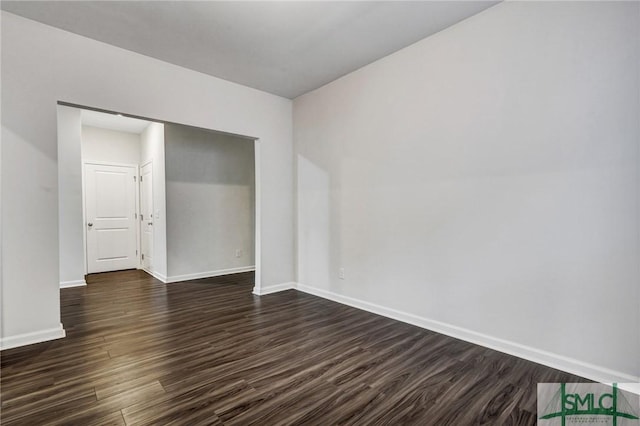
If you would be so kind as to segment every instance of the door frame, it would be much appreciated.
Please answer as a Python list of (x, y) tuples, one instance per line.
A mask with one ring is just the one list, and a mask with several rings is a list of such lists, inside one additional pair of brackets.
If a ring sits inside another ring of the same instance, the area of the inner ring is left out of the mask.
[(262, 286), (261, 275), (262, 270), (261, 261), (261, 232), (261, 174), (261, 155), (260, 148), (261, 144), (259, 138), (253, 138), (254, 152), (254, 233), (254, 263), (255, 267), (254, 276), (254, 283), (253, 294), (260, 294)]
[[(153, 195), (153, 176), (154, 170), (153, 163), (153, 159), (151, 159), (139, 164), (137, 186), (137, 200), (138, 198), (137, 207), (137, 227), (138, 237), (137, 241), (138, 249), (138, 269), (143, 270), (153, 276), (152, 272), (144, 268), (141, 255), (142, 255), (142, 240), (143, 236), (142, 231), (141, 221), (139, 217), (141, 214), (141, 210), (142, 172), (142, 168), (148, 165), (151, 165), (152, 179), (152, 191), (151, 195), (153, 204), (152, 209), (155, 213), (155, 198)], [(155, 241), (155, 217), (154, 220), (154, 226), (152, 229), (153, 237), (153, 241)]]
[(140, 191), (140, 168), (139, 164), (127, 163), (110, 162), (87, 160), (87, 161), (82, 160), (82, 167), (81, 179), (82, 189), (82, 207), (83, 229), (83, 245), (84, 267), (84, 276), (88, 274), (87, 236), (86, 200), (85, 169), (87, 165), (111, 166), (124, 167), (129, 167), (134, 168), (136, 177), (135, 204), (135, 214), (136, 246), (136, 257), (137, 269), (140, 269), (140, 241), (141, 241), (139, 217), (140, 211), (139, 199)]

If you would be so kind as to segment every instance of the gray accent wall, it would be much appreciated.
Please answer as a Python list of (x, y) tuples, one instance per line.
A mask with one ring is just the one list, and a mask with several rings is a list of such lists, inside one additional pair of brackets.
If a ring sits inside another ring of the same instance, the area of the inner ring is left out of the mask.
[[(197, 274), (207, 275), (254, 266), (255, 204), (255, 180), (254, 141), (182, 125), (165, 124), (167, 223), (167, 258), (169, 279)], [(238, 258), (236, 250), (242, 250)]]

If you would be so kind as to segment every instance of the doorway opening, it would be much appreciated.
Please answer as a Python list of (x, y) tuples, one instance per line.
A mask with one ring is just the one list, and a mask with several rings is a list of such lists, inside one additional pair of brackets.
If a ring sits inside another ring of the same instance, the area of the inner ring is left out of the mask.
[(60, 103), (58, 109), (60, 236), (60, 275), (61, 287), (84, 285), (87, 274), (128, 269), (141, 269), (165, 283), (251, 271), (255, 271), (255, 287), (260, 289), (259, 141), (255, 138), (147, 119)]

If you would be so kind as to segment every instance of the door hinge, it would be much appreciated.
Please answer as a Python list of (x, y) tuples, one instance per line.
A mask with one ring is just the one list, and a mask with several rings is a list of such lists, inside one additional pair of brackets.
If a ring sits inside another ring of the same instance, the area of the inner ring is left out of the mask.
[(134, 213), (135, 217), (136, 220), (138, 216), (137, 213)]
[(138, 250), (136, 250), (136, 257), (138, 254)]
[(141, 256), (142, 261), (143, 260), (144, 260), (145, 257), (143, 253)]
[(135, 176), (133, 176), (134, 180), (135, 183), (137, 181), (137, 177)]
[(143, 180), (143, 176), (141, 174), (140, 178), (140, 182), (144, 181)]
[(145, 219), (144, 218), (143, 214), (140, 214), (140, 219), (141, 221)]

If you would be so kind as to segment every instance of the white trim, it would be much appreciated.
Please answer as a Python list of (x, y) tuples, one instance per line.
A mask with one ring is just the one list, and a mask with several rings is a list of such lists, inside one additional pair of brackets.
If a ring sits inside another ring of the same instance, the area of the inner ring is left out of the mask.
[(192, 280), (204, 278), (208, 278), (238, 273), (254, 271), (256, 270), (256, 266), (247, 266), (245, 267), (240, 267), (221, 270), (209, 271), (204, 272), (181, 275), (165, 277), (166, 279), (165, 283), (172, 283)]
[(70, 288), (75, 287), (86, 286), (87, 284), (84, 278), (80, 280), (77, 280), (60, 282), (60, 288)]
[(463, 328), (389, 308), (325, 290), (304, 285), (299, 283), (295, 286), (297, 290), (370, 312), (423, 328), (495, 350), (592, 380), (600, 382), (636, 383), (640, 381), (640, 377), (638, 377), (557, 354), (473, 331)]
[[(142, 229), (141, 196), (142, 184), (142, 169), (147, 166), (151, 166), (151, 211), (155, 213), (155, 198), (153, 192), (154, 185), (153, 181), (154, 173), (154, 169), (153, 158), (138, 167), (137, 192), (137, 221), (137, 251), (138, 269), (142, 269), (153, 275), (150, 271), (148, 271), (143, 267), (142, 256), (142, 238), (143, 234)], [(155, 231), (156, 227), (154, 225), (151, 232), (152, 234), (152, 241), (155, 242), (156, 236)], [(153, 261), (149, 264), (153, 267)], [(166, 250), (166, 243), (165, 245), (165, 252)], [(167, 283), (164, 279), (163, 282)], [(153, 222), (155, 223), (155, 217)]]
[(296, 282), (288, 282), (264, 287), (259, 287), (256, 285), (253, 290), (253, 294), (261, 296), (274, 293), (296, 288)]
[[(640, 380), (639, 382), (633, 383), (618, 383), (618, 387), (623, 390), (633, 393), (640, 396)], [(612, 383), (608, 383), (606, 384), (610, 384)]]
[[(85, 202), (86, 198), (86, 194), (85, 169), (85, 164), (83, 160), (82, 147), (82, 135), (80, 140), (81, 162), (81, 179), (82, 201), (82, 209), (83, 243), (83, 261), (84, 275), (86, 276), (88, 273), (87, 244), (87, 228), (86, 207)], [(82, 122), (81, 125), (82, 128)]]
[(141, 176), (141, 169), (140, 165), (136, 165), (136, 171), (135, 180), (136, 188), (135, 195), (136, 201), (135, 212), (136, 234), (136, 255), (137, 265), (136, 269), (139, 269), (141, 262), (141, 232), (140, 209), (141, 211), (140, 202), (140, 188), (141, 184), (140, 180)]
[(21, 334), (19, 335), (0, 338), (0, 350), (4, 350), (51, 340), (63, 338), (67, 335), (61, 323), (59, 327), (35, 332)]
[(83, 158), (83, 164), (97, 165), (102, 166), (106, 166), (127, 167), (139, 167), (139, 164), (135, 163), (127, 163), (111, 162), (105, 161), (85, 160)]
[(166, 284), (168, 279), (166, 276), (154, 271), (149, 270), (144, 268), (141, 269), (145, 271), (145, 272), (157, 279)]

